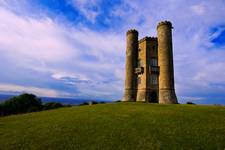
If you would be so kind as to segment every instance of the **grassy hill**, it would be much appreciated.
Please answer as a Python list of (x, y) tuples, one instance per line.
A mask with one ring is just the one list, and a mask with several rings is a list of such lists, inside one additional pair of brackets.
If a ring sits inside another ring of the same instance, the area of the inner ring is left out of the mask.
[(114, 104), (101, 104), (89, 106), (72, 107), (34, 113), (4, 117), (0, 118), (0, 149), (38, 149), (42, 150), (49, 149), (94, 149), (114, 150), (125, 149), (129, 150), (158, 149), (225, 149), (225, 107), (219, 106), (206, 106), (184, 105), (162, 105), (154, 104), (132, 103), (118, 103)]

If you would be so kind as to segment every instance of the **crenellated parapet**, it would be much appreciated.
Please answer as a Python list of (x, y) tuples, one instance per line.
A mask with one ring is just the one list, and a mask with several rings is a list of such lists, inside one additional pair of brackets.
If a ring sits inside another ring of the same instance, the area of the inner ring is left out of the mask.
[(131, 34), (129, 33), (137, 34), (138, 36), (138, 31), (135, 29), (131, 29), (127, 31), (126, 35)]
[(159, 39), (156, 37), (149, 37), (147, 36), (139, 40), (139, 43), (141, 43), (145, 41), (157, 41)]
[(139, 43), (141, 43), (145, 41), (150, 40), (150, 37), (147, 36), (139, 40)]
[(168, 27), (173, 28), (172, 25), (173, 24), (169, 21), (162, 21), (158, 23), (157, 28), (157, 30), (160, 26), (165, 25), (170, 26)]

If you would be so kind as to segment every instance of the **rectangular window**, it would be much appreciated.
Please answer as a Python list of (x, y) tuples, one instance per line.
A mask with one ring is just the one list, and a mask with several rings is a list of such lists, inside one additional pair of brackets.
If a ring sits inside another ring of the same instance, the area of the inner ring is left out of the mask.
[(151, 50), (153, 55), (157, 55), (157, 46), (153, 46)]
[(157, 59), (153, 58), (151, 59), (150, 60), (150, 65), (153, 66), (158, 66), (158, 63)]
[(151, 84), (153, 85), (157, 85), (158, 83), (158, 76), (156, 75), (152, 75), (151, 78)]

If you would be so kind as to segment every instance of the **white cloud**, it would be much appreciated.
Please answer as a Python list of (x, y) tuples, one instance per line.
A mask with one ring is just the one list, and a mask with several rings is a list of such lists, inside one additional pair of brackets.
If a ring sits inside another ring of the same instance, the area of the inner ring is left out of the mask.
[(60, 27), (55, 24), (48, 18), (38, 20), (27, 18), (22, 18), (7, 10), (3, 8), (0, 8), (0, 17), (2, 21), (0, 25), (0, 44), (1, 46), (0, 51), (8, 53), (10, 52), (16, 54), (16, 58), (21, 57), (21, 58), (26, 57), (43, 62), (50, 62), (61, 61), (69, 58), (72, 54), (73, 48), (63, 37), (64, 31), (59, 29)]
[[(122, 61), (124, 52), (124, 38), (121, 36), (114, 33), (100, 33), (84, 28), (77, 29), (66, 25), (64, 26), (60, 25), (47, 17), (41, 19), (19, 16), (7, 9), (0, 7), (0, 19), (3, 21), (0, 24), (0, 51), (2, 54), (0, 58), (5, 59), (11, 63), (17, 65), (9, 65), (5, 71), (9, 74), (16, 72), (10, 70), (16, 70), (19, 72), (26, 72), (27, 70), (32, 70), (38, 73), (49, 74), (49, 80), (53, 79), (61, 82), (65, 84), (61, 78), (76, 78), (83, 81), (86, 80), (93, 83), (92, 87), (87, 84), (81, 83), (74, 84), (73, 86), (79, 90), (84, 96), (88, 95), (91, 96), (100, 97), (103, 95), (109, 95), (112, 97), (116, 89), (114, 84), (123, 83), (119, 78), (118, 74), (113, 71), (121, 72), (124, 66)], [(103, 85), (107, 80), (120, 80), (115, 83), (112, 81), (112, 85), (104, 85), (109, 87), (104, 89)], [(27, 76), (24, 76), (24, 81), (17, 81), (22, 84), (31, 85), (34, 83), (26, 81)], [(14, 77), (8, 77), (6, 83), (16, 79), (15, 75)], [(40, 78), (39, 82), (45, 86), (45, 80)], [(3, 69), (6, 64), (0, 64), (0, 68)], [(89, 60), (88, 57), (92, 57), (97, 60)], [(80, 93), (71, 93), (76, 96)], [(31, 74), (30, 76), (35, 76), (35, 74)], [(115, 89), (110, 89), (110, 87)], [(36, 93), (41, 93), (37, 91)]]
[(96, 19), (96, 18), (99, 14), (100, 13), (99, 2), (102, 0), (72, 0), (73, 2), (73, 6), (81, 12), (90, 22), (95, 23)]
[(191, 8), (195, 13), (199, 15), (203, 15), (205, 12), (205, 6), (202, 4), (197, 4), (199, 5), (195, 5), (191, 6)]
[(200, 97), (180, 97), (180, 98), (185, 100), (186, 101), (190, 101), (188, 102), (192, 101), (196, 101), (203, 100), (206, 98)]
[(1, 92), (12, 93), (32, 93), (39, 96), (56, 97), (66, 97), (70, 96), (70, 94), (63, 91), (49, 89), (47, 88), (42, 88), (30, 86), (24, 86), (12, 84), (8, 84), (0, 83), (0, 90)]
[(85, 77), (81, 76), (77, 76), (77, 73), (76, 75), (71, 73), (61, 72), (57, 72), (53, 74), (52, 73), (52, 78), (57, 79), (55, 80), (59, 80), (66, 77), (73, 78), (79, 78), (81, 80), (87, 80)]

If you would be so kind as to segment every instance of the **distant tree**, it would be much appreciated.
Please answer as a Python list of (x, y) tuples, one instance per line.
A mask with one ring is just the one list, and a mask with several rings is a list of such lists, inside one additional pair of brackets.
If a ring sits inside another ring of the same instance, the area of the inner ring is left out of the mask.
[(0, 104), (0, 116), (3, 116), (3, 112), (2, 108), (3, 108), (2, 104)]
[(190, 104), (195, 105), (195, 103), (189, 101), (185, 104)]
[(114, 102), (118, 103), (119, 102), (123, 102), (120, 100), (115, 100)]
[(64, 107), (65, 106), (60, 103), (52, 102), (48, 102), (50, 103), (45, 103), (43, 106), (43, 110), (55, 109), (56, 108)]
[(64, 105), (60, 103), (55, 102), (51, 102), (43, 104), (42, 103), (41, 99), (32, 94), (28, 94), (27, 93), (17, 96), (10, 98), (12, 99), (7, 100), (4, 102), (0, 104), (0, 116), (4, 116), (14, 114), (18, 114), (23, 113), (40, 111), (45, 110), (58, 108), (63, 107), (71, 107), (71, 105)]
[(96, 101), (89, 101), (88, 104), (90, 105), (94, 105), (99, 103)]
[(81, 106), (90, 104), (88, 102), (84, 102), (79, 105)]
[(91, 104), (98, 104), (98, 102), (96, 101), (91, 101)]
[(39, 111), (42, 110), (42, 104), (41, 99), (37, 98), (35, 95), (31, 94), (29, 94), (25, 93), (18, 96), (16, 96), (6, 101), (1, 104), (1, 110), (0, 108), (1, 113), (0, 114), (2, 115), (6, 115), (22, 113), (29, 112)]

